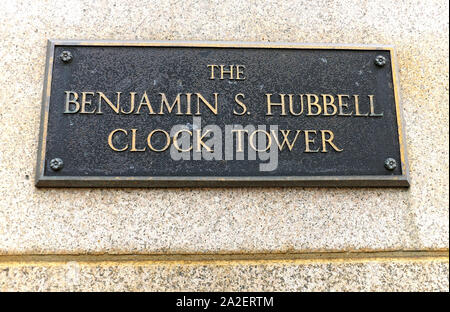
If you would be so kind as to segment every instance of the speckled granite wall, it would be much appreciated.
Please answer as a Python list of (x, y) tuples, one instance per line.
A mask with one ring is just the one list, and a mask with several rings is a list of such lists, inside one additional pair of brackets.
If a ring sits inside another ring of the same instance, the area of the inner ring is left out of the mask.
[[(449, 153), (448, 76), (449, 70), (448, 1), (242, 1), (30, 1), (1, 1), (0, 6), (0, 221), (0, 290), (123, 290), (214, 290), (233, 289), (258, 290), (448, 290), (449, 202)], [(238, 41), (391, 44), (397, 48), (401, 92), (412, 183), (410, 189), (239, 188), (235, 189), (35, 189), (34, 180), (46, 46), (48, 38), (59, 39), (171, 40), (221, 40)], [(59, 260), (62, 255), (93, 254), (184, 255), (205, 254), (256, 254), (252, 261), (221, 260), (183, 262), (183, 258), (169, 263), (157, 261), (77, 261), (70, 258)], [(301, 256), (306, 253), (318, 255), (309, 260), (262, 260), (272, 253)], [(339, 260), (318, 260), (329, 252), (352, 252), (362, 257), (357, 261), (347, 256)], [(370, 253), (400, 251), (399, 258), (378, 260), (370, 258)], [(31, 261), (21, 255), (52, 255), (44, 261)], [(67, 276), (75, 266), (79, 282), (67, 284)], [(415, 257), (415, 253), (427, 252), (427, 258)], [(401, 256), (402, 251), (409, 252), (407, 259)], [(102, 279), (94, 278), (103, 271)], [(19, 255), (12, 261), (10, 255)]]

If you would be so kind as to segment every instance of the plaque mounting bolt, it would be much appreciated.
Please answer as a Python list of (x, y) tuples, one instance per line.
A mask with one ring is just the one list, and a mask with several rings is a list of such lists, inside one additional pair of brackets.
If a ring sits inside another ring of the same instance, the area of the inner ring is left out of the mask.
[(377, 55), (374, 61), (377, 66), (382, 67), (386, 64), (386, 58), (383, 56), (382, 55), (378, 55), (378, 57)]
[(50, 164), (50, 168), (54, 171), (58, 171), (62, 169), (64, 165), (63, 160), (60, 158), (53, 158), (55, 159), (51, 159)]
[(73, 58), (73, 56), (71, 52), (66, 50), (62, 52), (59, 57), (60, 57), (61, 60), (65, 63), (69, 63)]
[(397, 167), (397, 163), (395, 159), (391, 158), (387, 158), (384, 163), (385, 168), (389, 170), (393, 170)]

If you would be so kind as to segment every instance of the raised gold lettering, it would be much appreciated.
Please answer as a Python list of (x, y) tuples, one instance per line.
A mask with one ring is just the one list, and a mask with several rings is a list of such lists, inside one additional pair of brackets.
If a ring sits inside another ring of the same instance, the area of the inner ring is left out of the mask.
[[(249, 137), (249, 143), (252, 148), (256, 151), (258, 152), (262, 152), (266, 151), (270, 148), (271, 144), (271, 135), (267, 132), (263, 130), (259, 130), (259, 129), (251, 133)], [(258, 132), (264, 133), (265, 137), (266, 135), (267, 141), (266, 148), (261, 150), (256, 147), (253, 143), (253, 138)]]
[(103, 99), (116, 114), (119, 114), (120, 110), (120, 98), (121, 92), (117, 92), (116, 101), (116, 106), (113, 105), (112, 101), (111, 101), (107, 98), (103, 92), (97, 92), (97, 93), (99, 96), (98, 109), (97, 114), (102, 114), (101, 107), (102, 101)]
[[(67, 114), (71, 114), (79, 112), (80, 106), (79, 102), (77, 102), (78, 97), (78, 93), (71, 91), (65, 91), (66, 97), (65, 105), (65, 109), (64, 113)], [(71, 110), (70, 108), (71, 104), (75, 105), (75, 110)], [(71, 98), (70, 100), (72, 94), (73, 96), (72, 100)]]
[(319, 152), (319, 149), (315, 150), (311, 150), (310, 145), (310, 144), (314, 144), (315, 140), (314, 138), (310, 138), (310, 133), (312, 133), (316, 134), (318, 132), (315, 130), (304, 130), (305, 138), (305, 152), (311, 153), (312, 152)]
[(279, 94), (281, 99), (281, 102), (277, 103), (271, 102), (271, 98), (272, 94), (268, 93), (266, 95), (265, 93), (267, 100), (267, 114), (265, 115), (273, 115), (271, 110), (272, 106), (281, 106), (282, 111), (281, 115), (284, 116), (288, 114), (286, 114), (285, 103), (285, 97), (284, 99), (285, 94)]
[(210, 80), (214, 80), (215, 78), (214, 73), (214, 69), (219, 67), (217, 66), (219, 65), (208, 65), (206, 66), (211, 68), (211, 71)]
[(205, 105), (216, 115), (217, 115), (218, 111), (218, 93), (213, 93), (214, 95), (214, 107), (199, 93), (195, 93), (195, 94), (197, 97), (197, 111), (196, 115), (201, 115), (200, 110), (200, 101)]
[(239, 115), (239, 116), (243, 115), (247, 112), (247, 108), (245, 104), (238, 98), (240, 97), (245, 98), (244, 94), (240, 93), (239, 93), (235, 95), (235, 102), (242, 108), (242, 112), (240, 113), (236, 112), (236, 110), (233, 110), (233, 114), (235, 115)]
[(147, 92), (144, 92), (137, 110), (135, 113), (136, 114), (140, 114), (140, 110), (143, 105), (147, 106), (149, 110), (149, 114), (155, 114), (152, 107), (148, 97)]
[[(322, 94), (323, 104), (323, 115), (326, 116), (332, 116), (336, 114), (337, 112), (337, 108), (335, 104), (334, 106), (334, 97), (330, 94)], [(332, 113), (329, 113), (328, 108), (331, 107), (332, 109)]]
[[(147, 139), (147, 144), (150, 149), (155, 152), (162, 152), (166, 150), (169, 146), (171, 141), (170, 136), (166, 131), (160, 129), (156, 129), (152, 131), (151, 131), (148, 136)], [(159, 132), (163, 133), (166, 138), (166, 144), (160, 149), (158, 149), (154, 148), (151, 142), (152, 135), (156, 133)]]
[(231, 132), (234, 133), (236, 132), (237, 134), (237, 142), (238, 147), (236, 152), (243, 152), (243, 138), (242, 133), (248, 133), (248, 130), (240, 129), (236, 129), (231, 131)]
[(301, 130), (296, 130), (296, 132), (295, 136), (292, 141), (291, 143), (289, 140), (289, 135), (291, 131), (292, 130), (280, 130), (281, 133), (283, 137), (283, 140), (281, 144), (280, 143), (278, 139), (278, 136), (275, 130), (271, 130), (273, 136), (278, 146), (280, 151), (281, 151), (284, 149), (284, 145), (288, 145), (287, 146), (290, 152), (292, 149), (298, 137), (298, 136), (301, 132)]
[(135, 99), (136, 92), (130, 92), (130, 110), (127, 112), (123, 110), (123, 107), (120, 112), (124, 114), (130, 114), (134, 111)]
[(345, 95), (339, 94), (337, 95), (338, 99), (339, 112), (338, 115), (341, 116), (351, 116), (353, 112), (347, 113), (344, 112), (344, 108), (347, 109), (348, 109), (348, 103), (344, 103), (343, 100), (344, 96), (345, 97), (348, 99), (349, 99), (349, 95)]
[[(334, 133), (330, 130), (319, 130), (321, 131), (322, 139), (322, 151), (320, 152), (327, 152), (326, 143), (327, 143), (336, 151), (341, 152), (344, 150), (339, 148), (333, 143), (334, 135)], [(329, 134), (329, 138), (326, 138), (326, 134)]]
[(136, 133), (137, 129), (131, 129), (132, 133), (131, 146), (130, 152), (143, 152), (147, 149), (145, 147), (142, 149), (137, 149), (136, 146)]
[[(320, 115), (322, 111), (322, 107), (318, 104), (319, 100), (319, 98), (317, 95), (313, 94), (306, 94), (307, 99), (308, 111), (308, 116), (315, 116)], [(316, 113), (313, 113), (312, 110), (312, 106), (316, 107), (317, 109)], [(314, 98), (314, 101), (311, 101), (312, 98)]]
[(381, 117), (383, 116), (383, 112), (381, 113), (375, 113), (374, 102), (374, 95), (368, 95), (369, 98), (370, 112), (369, 116), (372, 117)]
[(181, 111), (180, 94), (177, 94), (177, 95), (172, 105), (170, 106), (165, 94), (163, 93), (159, 93), (161, 97), (161, 102), (160, 113), (158, 114), (164, 114), (163, 109), (164, 111), (164, 105), (167, 109), (170, 114), (175, 106), (176, 104), (177, 106), (177, 111), (176, 115), (182, 115)]
[(83, 114), (91, 114), (95, 113), (95, 108), (91, 111), (86, 111), (86, 106), (91, 106), (92, 104), (92, 99), (88, 99), (88, 96), (93, 96), (94, 94), (94, 92), (82, 92), (81, 104), (81, 108), (80, 113)]
[(211, 132), (211, 130), (207, 130), (202, 136), (201, 133), (202, 130), (196, 130), (196, 135), (197, 133), (196, 139), (197, 137), (196, 144), (197, 152), (200, 152), (201, 150), (201, 146), (203, 146), (208, 152), (212, 152), (212, 149), (209, 147), (202, 141), (205, 136), (210, 132)]
[(175, 133), (174, 137), (173, 138), (173, 146), (179, 151), (184, 152), (188, 152), (192, 150), (193, 149), (192, 145), (186, 150), (181, 149), (178, 144), (178, 137), (180, 133), (185, 132), (189, 134), (192, 138), (192, 132), (188, 130), (184, 129), (182, 129)]
[(108, 144), (112, 150), (119, 152), (120, 152), (124, 151), (128, 149), (128, 145), (121, 149), (115, 147), (112, 140), (115, 133), (120, 131), (121, 132), (125, 133), (125, 135), (127, 135), (127, 131), (119, 128), (120, 129), (116, 129), (111, 132), (108, 137)]

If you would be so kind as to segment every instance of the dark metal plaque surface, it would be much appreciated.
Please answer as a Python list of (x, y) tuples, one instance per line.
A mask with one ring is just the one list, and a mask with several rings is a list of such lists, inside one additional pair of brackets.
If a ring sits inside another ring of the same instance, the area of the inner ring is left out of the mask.
[(397, 83), (394, 50), (391, 46), (324, 46), (281, 43), (177, 42), (49, 41), (42, 107), (41, 127), (35, 185), (42, 187), (147, 187), (194, 186), (410, 186)]

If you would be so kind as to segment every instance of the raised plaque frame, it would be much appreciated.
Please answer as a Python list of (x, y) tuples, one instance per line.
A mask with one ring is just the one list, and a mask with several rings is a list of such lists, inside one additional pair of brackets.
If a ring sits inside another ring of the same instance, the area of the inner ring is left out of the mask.
[[(409, 169), (406, 150), (406, 143), (398, 80), (397, 58), (395, 48), (389, 45), (364, 45), (330, 44), (271, 43), (251, 42), (234, 42), (218, 41), (214, 42), (196, 41), (119, 41), (97, 40), (48, 40), (43, 92), (35, 183), (36, 187), (239, 187), (265, 186), (270, 187), (292, 186), (323, 187), (410, 187)], [(324, 176), (188, 176), (76, 176), (44, 176), (46, 154), (47, 127), (48, 123), (52, 76), (52, 68), (55, 56), (54, 52), (56, 46), (94, 46), (115, 47), (119, 46), (128, 47), (196, 47), (219, 48), (307, 49), (350, 50), (377, 50), (390, 52), (392, 71), (392, 75), (400, 154), (401, 175)]]

